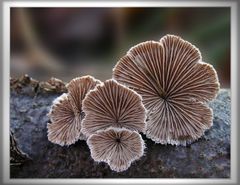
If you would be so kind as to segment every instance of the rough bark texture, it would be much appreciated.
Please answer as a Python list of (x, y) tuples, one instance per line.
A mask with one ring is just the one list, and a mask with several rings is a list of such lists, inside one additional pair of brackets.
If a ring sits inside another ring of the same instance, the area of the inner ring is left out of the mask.
[[(139, 160), (134, 162), (128, 170), (124, 172), (118, 173), (111, 171), (108, 165), (104, 163), (95, 163), (91, 157), (89, 149), (85, 141), (80, 141), (68, 147), (63, 147), (50, 143), (47, 138), (47, 131), (46, 127), (48, 120), (47, 114), (54, 99), (66, 91), (64, 83), (56, 79), (52, 79), (47, 82), (39, 82), (30, 78), (26, 75), (18, 79), (11, 79), (10, 120), (10, 126), (21, 154), (22, 151), (24, 156), (32, 159), (30, 160), (20, 160), (21, 165), (11, 165), (10, 172), (11, 178), (108, 178), (178, 178), (230, 178), (230, 91), (222, 89), (219, 93), (217, 99), (210, 103), (214, 113), (214, 118), (213, 125), (210, 130), (206, 131), (204, 136), (200, 139), (187, 147), (156, 144), (144, 136), (143, 137), (146, 143), (145, 155)], [(11, 164), (13, 164), (14, 159), (11, 159)]]

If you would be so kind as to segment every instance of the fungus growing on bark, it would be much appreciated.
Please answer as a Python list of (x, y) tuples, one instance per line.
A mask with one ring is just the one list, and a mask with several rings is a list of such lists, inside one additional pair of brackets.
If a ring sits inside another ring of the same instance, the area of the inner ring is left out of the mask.
[(146, 133), (147, 137), (158, 143), (167, 144), (180, 144), (185, 145), (199, 138), (203, 135), (205, 130), (210, 128), (212, 124), (212, 110), (205, 104), (216, 97), (220, 86), (218, 80), (217, 74), (213, 66), (202, 61), (200, 51), (193, 45), (177, 36), (171, 35), (165, 35), (159, 42), (149, 41), (141, 43), (131, 48), (124, 57), (122, 57), (113, 70), (113, 78), (120, 83), (125, 85), (134, 90), (142, 96), (144, 106), (147, 110), (147, 124)]
[[(77, 114), (79, 115), (83, 113), (82, 110), (82, 104), (83, 100), (88, 92), (93, 89), (94, 89), (96, 85), (101, 83), (101, 81), (97, 80), (94, 78), (90, 76), (82, 76), (84, 77), (79, 77), (72, 80), (66, 85), (68, 90), (69, 98), (69, 99), (72, 103), (72, 105), (74, 109), (75, 114)], [(83, 118), (83, 116), (80, 117)]]
[(109, 80), (99, 85), (97, 85), (95, 89), (89, 92), (83, 102), (83, 110), (85, 114), (85, 117), (82, 122), (82, 128), (81, 132), (88, 137), (92, 134), (99, 130), (106, 129), (110, 127), (117, 127), (121, 128), (124, 127), (128, 129), (140, 132), (144, 132), (145, 126), (145, 109), (142, 103), (140, 95), (124, 86), (120, 84), (113, 80)]
[(115, 128), (111, 127), (105, 130), (101, 130), (92, 135), (88, 138), (87, 143), (89, 147), (91, 152), (91, 156), (95, 161), (100, 162), (107, 162), (110, 167), (113, 171), (119, 172), (127, 170), (130, 166), (132, 162), (140, 158), (144, 153), (144, 142), (140, 134), (135, 131), (133, 131), (123, 128)]
[(82, 77), (76, 78), (70, 81), (67, 85), (68, 93), (63, 94), (59, 97), (55, 99), (48, 115), (50, 117), (51, 123), (48, 123), (47, 127), (48, 129), (48, 139), (52, 142), (61, 145), (61, 146), (66, 145), (70, 145), (74, 143), (79, 139), (86, 139), (80, 132), (81, 128), (81, 122), (84, 116), (82, 109), (82, 102), (87, 92), (94, 88), (94, 87), (101, 82), (90, 76), (84, 76)]

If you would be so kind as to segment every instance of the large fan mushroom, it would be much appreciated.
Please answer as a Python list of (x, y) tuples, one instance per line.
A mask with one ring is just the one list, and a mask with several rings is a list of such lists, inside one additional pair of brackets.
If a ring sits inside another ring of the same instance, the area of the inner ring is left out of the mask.
[(92, 134), (99, 130), (106, 129), (110, 127), (117, 127), (122, 128), (122, 127), (140, 132), (144, 132), (145, 126), (145, 109), (142, 103), (140, 95), (135, 92), (111, 79), (99, 85), (97, 85), (95, 89), (89, 92), (83, 102), (83, 110), (85, 114), (85, 117), (82, 122), (82, 128), (81, 132), (88, 137)]
[(144, 106), (147, 110), (147, 122), (146, 135), (157, 143), (168, 144), (180, 144), (185, 145), (199, 138), (203, 135), (205, 130), (210, 128), (212, 124), (212, 110), (208, 107), (207, 102), (215, 98), (219, 90), (219, 84), (217, 75), (212, 65), (203, 62), (200, 52), (195, 46), (177, 36), (171, 35), (167, 35), (161, 38), (159, 42), (149, 41), (141, 43), (131, 48), (124, 57), (122, 57), (113, 70), (113, 78), (120, 83), (125, 85), (134, 90), (142, 96)]
[(79, 77), (72, 80), (67, 84), (68, 94), (64, 93), (59, 97), (55, 99), (48, 115), (50, 117), (51, 123), (48, 123), (47, 127), (48, 129), (48, 139), (52, 142), (61, 145), (61, 146), (66, 145), (70, 145), (74, 143), (79, 139), (84, 139), (84, 136), (80, 133), (81, 127), (81, 121), (84, 117), (84, 113), (82, 110), (82, 102), (87, 92), (94, 88), (94, 87), (101, 82), (90, 76), (82, 76), (84, 77)]
[(111, 128), (111, 127), (105, 130), (100, 130), (94, 134), (93, 134), (88, 138), (87, 143), (91, 151), (91, 155), (94, 160), (98, 162), (104, 162), (108, 163), (111, 169), (117, 172), (125, 171), (129, 168), (132, 162), (140, 158), (144, 153), (144, 142), (140, 134), (135, 131), (133, 131), (123, 128)]

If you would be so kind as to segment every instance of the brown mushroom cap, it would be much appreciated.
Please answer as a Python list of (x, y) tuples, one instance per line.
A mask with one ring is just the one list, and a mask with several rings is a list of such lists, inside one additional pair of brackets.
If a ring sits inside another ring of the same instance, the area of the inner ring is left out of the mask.
[(102, 82), (98, 80), (91, 76), (87, 75), (88, 76), (78, 77), (73, 79), (66, 85), (68, 90), (69, 96), (69, 98), (72, 103), (75, 113), (81, 113), (82, 111), (82, 102), (86, 95), (90, 90), (94, 89), (96, 85), (101, 83)]
[(202, 62), (200, 51), (190, 43), (177, 36), (171, 35), (165, 35), (159, 42), (149, 41), (141, 43), (131, 48), (124, 57), (122, 57), (113, 70), (113, 78), (120, 83), (125, 85), (134, 90), (142, 96), (144, 105), (148, 111), (148, 115), (146, 135), (156, 142), (164, 144), (168, 143), (175, 144), (185, 144), (201, 137), (206, 129), (210, 128), (212, 124), (212, 111), (205, 103), (215, 98), (219, 90), (219, 84), (217, 75), (212, 65)]
[(62, 146), (65, 145), (69, 145), (73, 143), (79, 139), (81, 126), (80, 117), (75, 115), (73, 110), (72, 105), (67, 94), (65, 93), (59, 97), (55, 100), (54, 101), (53, 105), (49, 113), (49, 116), (51, 121), (52, 122), (47, 124), (48, 132), (48, 140), (54, 143), (58, 144)]
[(104, 162), (108, 163), (111, 169), (117, 172), (125, 171), (129, 168), (132, 162), (140, 158), (144, 153), (144, 142), (140, 134), (135, 131), (131, 131), (127, 129), (123, 128), (111, 128), (111, 127), (107, 129), (99, 131), (88, 138), (87, 143), (90, 149), (92, 158), (98, 162)]
[(97, 85), (95, 89), (89, 92), (83, 102), (83, 110), (85, 114), (85, 118), (82, 122), (82, 128), (81, 132), (88, 137), (92, 134), (99, 130), (108, 128), (112, 126), (115, 127), (124, 127), (128, 129), (133, 130), (140, 132), (143, 132), (145, 128), (145, 109), (142, 103), (140, 95), (124, 86), (119, 84), (114, 80), (109, 80), (99, 85)]
[(48, 139), (52, 142), (61, 145), (61, 146), (66, 145), (70, 145), (74, 143), (79, 139), (86, 139), (81, 132), (81, 122), (84, 116), (82, 110), (82, 101), (87, 93), (89, 91), (95, 87), (100, 81), (95, 79), (90, 76), (84, 76), (71, 80), (67, 86), (68, 90), (68, 94), (65, 93), (59, 97), (55, 99), (48, 115), (50, 117), (51, 123), (48, 123), (47, 127), (48, 129)]

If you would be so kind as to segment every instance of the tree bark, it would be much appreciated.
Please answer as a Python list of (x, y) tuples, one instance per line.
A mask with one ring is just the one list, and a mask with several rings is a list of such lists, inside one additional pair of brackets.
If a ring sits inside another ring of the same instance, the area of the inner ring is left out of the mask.
[[(107, 164), (94, 162), (90, 155), (89, 149), (85, 141), (80, 141), (68, 147), (62, 147), (48, 141), (46, 126), (49, 120), (47, 114), (54, 99), (66, 91), (65, 83), (60, 80), (53, 78), (46, 82), (37, 82), (26, 75), (18, 79), (11, 79), (10, 118), (10, 126), (17, 143), (18, 151), (20, 151), (21, 165), (12, 165), (15, 157), (11, 158), (10, 174), (11, 178), (109, 178), (151, 178), (230, 178), (230, 90), (222, 89), (216, 99), (208, 105), (213, 108), (214, 115), (213, 126), (209, 130), (205, 132), (204, 136), (187, 147), (156, 144), (142, 135), (146, 145), (145, 155), (139, 160), (133, 163), (127, 171), (119, 173), (111, 171)], [(32, 160), (24, 160), (30, 158)]]

